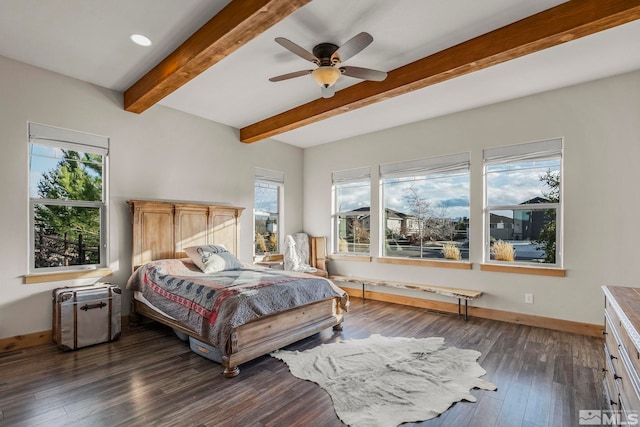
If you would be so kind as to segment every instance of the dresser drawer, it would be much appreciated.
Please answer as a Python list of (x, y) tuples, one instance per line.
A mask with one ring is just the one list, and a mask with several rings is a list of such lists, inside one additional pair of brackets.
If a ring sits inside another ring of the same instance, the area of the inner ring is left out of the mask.
[(631, 374), (625, 369), (615, 370), (615, 383), (619, 391), (620, 395), (624, 397), (624, 402), (627, 409), (640, 410), (640, 397), (638, 396), (638, 392), (634, 384), (634, 380)]
[[(618, 376), (615, 371), (615, 368), (612, 363), (608, 349), (606, 343), (604, 347), (606, 361), (605, 359), (604, 378), (604, 382), (607, 400), (610, 405), (618, 405), (619, 401), (619, 393), (618, 386), (614, 378)], [(616, 407), (612, 409), (618, 409)]]
[(607, 359), (610, 361), (615, 360), (620, 360), (619, 350), (620, 352), (619, 332), (612, 324), (609, 313), (605, 313), (605, 327), (604, 331), (605, 341), (605, 346), (608, 351)]
[[(618, 343), (628, 356), (628, 360), (634, 368), (636, 372), (640, 372), (640, 353), (634, 342), (630, 336), (630, 334), (638, 334), (627, 318), (624, 323), (618, 314), (614, 303), (609, 298), (605, 298), (605, 314), (609, 317), (611, 325), (617, 331), (618, 339)], [(606, 336), (609, 337), (610, 334)]]

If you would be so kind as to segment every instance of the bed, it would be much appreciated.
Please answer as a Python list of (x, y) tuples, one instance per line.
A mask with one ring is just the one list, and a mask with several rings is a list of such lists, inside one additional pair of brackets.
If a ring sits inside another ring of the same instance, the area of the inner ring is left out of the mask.
[[(167, 201), (129, 200), (132, 217), (132, 261), (133, 273), (127, 286), (133, 292), (132, 319), (142, 316), (169, 326), (179, 333), (184, 334), (219, 349), (225, 377), (236, 377), (239, 373), (239, 365), (328, 328), (340, 330), (348, 303), (348, 297), (345, 292), (326, 279), (304, 274), (247, 266), (206, 273), (194, 262), (193, 249), (210, 245), (226, 248), (231, 255), (237, 255), (239, 242), (239, 218), (243, 209), (229, 206)], [(228, 306), (241, 307), (241, 314), (234, 313)], [(298, 293), (287, 290), (287, 286), (297, 289)]]

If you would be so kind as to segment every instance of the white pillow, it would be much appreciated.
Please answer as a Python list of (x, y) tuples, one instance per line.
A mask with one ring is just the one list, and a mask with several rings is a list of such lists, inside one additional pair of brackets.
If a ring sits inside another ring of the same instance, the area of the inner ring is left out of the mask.
[(184, 250), (188, 257), (205, 273), (213, 273), (228, 270), (240, 269), (244, 267), (242, 263), (222, 245), (200, 245), (186, 248)]

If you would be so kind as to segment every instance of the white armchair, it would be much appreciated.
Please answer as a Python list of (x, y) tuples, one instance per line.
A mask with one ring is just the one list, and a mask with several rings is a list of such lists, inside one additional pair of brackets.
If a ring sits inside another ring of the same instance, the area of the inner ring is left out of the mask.
[(304, 233), (296, 233), (285, 238), (284, 265), (284, 270), (303, 272), (323, 277), (328, 277), (326, 253), (326, 237), (311, 237)]

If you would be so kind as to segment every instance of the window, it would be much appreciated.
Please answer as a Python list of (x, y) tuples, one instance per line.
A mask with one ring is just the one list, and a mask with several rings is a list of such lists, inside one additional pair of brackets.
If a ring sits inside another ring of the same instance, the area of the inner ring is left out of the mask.
[(561, 267), (561, 185), (562, 139), (550, 140), (484, 150), (485, 200), (485, 262), (494, 261), (504, 261), (528, 264), (539, 263)]
[(333, 243), (334, 253), (343, 254), (370, 255), (370, 206), (371, 200), (370, 167), (361, 168), (342, 171), (332, 173), (333, 193), (333, 200), (334, 204), (333, 211)]
[(255, 168), (254, 198), (254, 255), (264, 255), (268, 253), (276, 253), (280, 252), (280, 244), (279, 229), (282, 225), (281, 223), (280, 208), (281, 194), (284, 183), (284, 173), (260, 168)]
[(382, 210), (384, 241), (382, 252), (383, 256), (421, 259), (442, 259), (463, 260), (469, 258), (469, 217), (470, 161), (469, 152), (452, 155), (381, 165), (380, 172), (383, 205)]
[(60, 271), (104, 267), (108, 265), (107, 254), (107, 170), (108, 138), (29, 122), (30, 223), (31, 244), (30, 259), (30, 272)]

